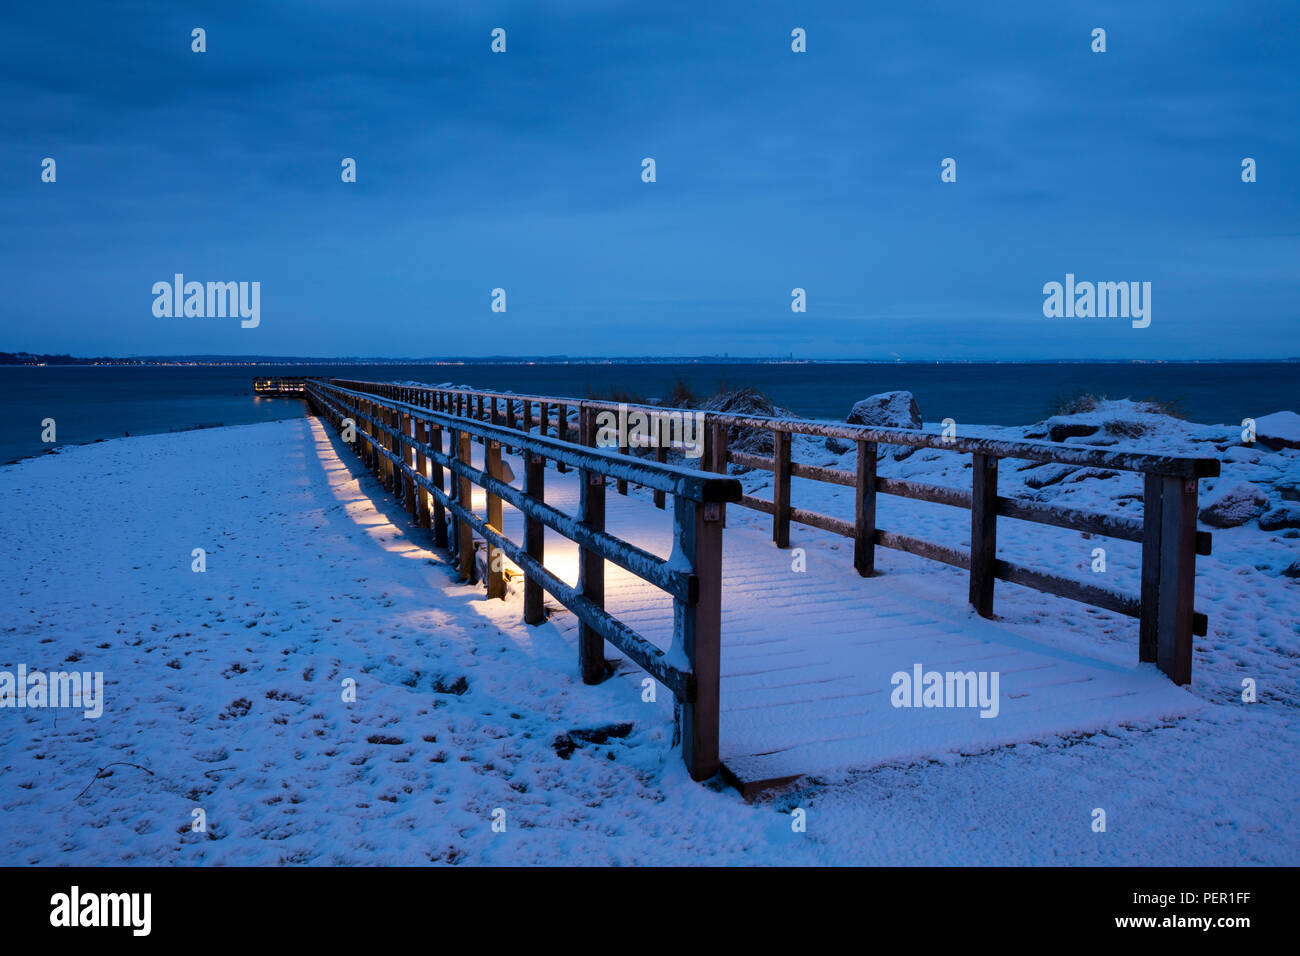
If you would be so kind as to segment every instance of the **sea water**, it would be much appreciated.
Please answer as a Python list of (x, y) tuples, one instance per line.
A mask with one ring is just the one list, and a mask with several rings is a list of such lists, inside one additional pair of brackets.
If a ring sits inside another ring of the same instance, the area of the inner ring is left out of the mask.
[(855, 401), (884, 390), (911, 390), (926, 422), (949, 418), (973, 424), (1025, 425), (1049, 416), (1062, 400), (1084, 392), (1116, 398), (1151, 399), (1175, 405), (1190, 420), (1207, 423), (1236, 423), (1284, 409), (1300, 410), (1300, 362), (1262, 363), (1031, 363), (625, 362), (540, 362), (405, 365), (237, 366), (86, 366), (0, 367), (0, 388), (6, 412), (0, 419), (0, 463), (44, 452), (52, 446), (42, 442), (43, 420), (54, 419), (58, 445), (135, 435), (290, 418), (304, 414), (301, 400), (253, 396), (251, 383), (256, 376), (317, 375), (366, 380), (464, 384), (479, 388), (582, 398), (593, 396), (629, 401), (666, 396), (678, 379), (699, 396), (724, 388), (754, 387), (783, 407), (805, 417), (842, 420)]

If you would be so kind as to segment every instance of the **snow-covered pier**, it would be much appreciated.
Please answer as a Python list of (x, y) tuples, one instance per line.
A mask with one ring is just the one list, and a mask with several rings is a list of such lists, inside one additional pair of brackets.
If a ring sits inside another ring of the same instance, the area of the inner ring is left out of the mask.
[[(1192, 635), (1205, 633), (1208, 620), (1193, 607), (1195, 556), (1210, 552), (1210, 536), (1195, 527), (1198, 478), (1218, 475), (1218, 461), (1069, 444), (711, 413), (703, 416), (703, 470), (667, 462), (670, 442), (656, 443), (652, 457), (633, 455), (637, 439), (621, 435), (609, 448), (596, 426), (602, 412), (628, 421), (628, 409), (608, 402), (357, 382), (308, 381), (305, 395), (315, 411), (334, 425), (419, 525), (451, 552), (462, 580), (484, 579), (489, 598), (522, 591), (523, 618), (532, 625), (546, 619), (546, 595), (570, 612), (584, 682), (600, 683), (625, 660), (670, 691), (684, 758), (695, 780), (722, 772), (746, 792), (809, 774), (955, 750), (964, 751), (1182, 712), (1193, 702), (1151, 668), (1097, 659), (1005, 628), (993, 620), (994, 581), (1003, 580), (1140, 620), (1134, 659), (1154, 663), (1177, 685), (1190, 682)], [(1140, 589), (1134, 594), (1002, 559), (996, 548), (999, 516), (1136, 542), (1141, 546)], [(1143, 475), (1143, 518), (1083, 510), (997, 494), (998, 461), (1006, 458), (1134, 472)], [(894, 495), (968, 510), (971, 545), (966, 550), (877, 526), (877, 495)], [(884, 445), (941, 450), (971, 458), (970, 490), (879, 477), (875, 463)], [(970, 612), (912, 589), (905, 579), (875, 576), (878, 546), (965, 571)], [(792, 446), (797, 435), (847, 442), (857, 449), (855, 472), (793, 460)], [(773, 473), (771, 500), (747, 494), (726, 474), (728, 464)], [(814, 511), (812, 488), (850, 488), (851, 518)], [(853, 541), (851, 558), (806, 574), (810, 553), (834, 552), (843, 538)], [(987, 697), (991, 674), (1000, 700), (975, 707), (977, 683)], [(768, 456), (737, 439), (771, 434)], [(615, 482), (622, 495), (607, 500), (605, 482)], [(792, 549), (791, 525), (802, 528)], [(606, 641), (621, 653), (606, 658)]]
[(305, 386), (305, 379), (301, 377), (259, 377), (254, 380), (254, 393), (260, 396), (273, 397), (303, 397)]

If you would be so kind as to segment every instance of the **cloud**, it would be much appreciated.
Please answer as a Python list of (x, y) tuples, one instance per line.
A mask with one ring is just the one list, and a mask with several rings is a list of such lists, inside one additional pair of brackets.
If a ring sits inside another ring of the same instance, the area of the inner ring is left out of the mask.
[[(1216, 321), (1231, 310), (1239, 348), (1262, 357), (1300, 353), (1294, 250), (1297, 75), (1294, 50), (1280, 37), (1286, 6), (1262, 2), (1249, 19), (1209, 2), (1163, 12), (1110, 3), (1075, 11), (1010, 3), (768, 9), (745, 5), (594, 3), (223, 3), (199, 12), (163, 2), (7, 8), (0, 38), (0, 238), (11, 290), (0, 308), (9, 348), (105, 352), (205, 351), (214, 330), (151, 322), (149, 284), (174, 272), (263, 283), (267, 303), (257, 336), (231, 339), (231, 349), (301, 354), (312, 337), (346, 342), (364, 326), (369, 341), (344, 352), (496, 354), (504, 341), (521, 351), (650, 352), (666, 329), (662, 351), (782, 354), (797, 351), (1046, 357), (1222, 355)], [(1157, 282), (1153, 333), (1140, 338), (1097, 328), (1067, 331), (1039, 322), (1042, 283), (1068, 272)], [(811, 311), (791, 323), (789, 288), (807, 287)], [(488, 290), (507, 287), (511, 311), (490, 316)], [(1239, 182), (1242, 155), (1259, 159), (1260, 182)], [(1089, 29), (1107, 27), (1108, 53), (1089, 52)], [(58, 183), (39, 183), (41, 157), (58, 159)], [(808, 30), (809, 53), (790, 53), (789, 30)], [(489, 52), (489, 30), (507, 28), (508, 53)], [(958, 183), (939, 183), (939, 160), (957, 159)], [(208, 30), (208, 53), (189, 52), (191, 27)], [(357, 159), (358, 182), (339, 181), (342, 157)], [(1244, 234), (1256, 240), (1204, 249), (1208, 238)], [(642, 157), (656, 158), (658, 182), (640, 182)]]

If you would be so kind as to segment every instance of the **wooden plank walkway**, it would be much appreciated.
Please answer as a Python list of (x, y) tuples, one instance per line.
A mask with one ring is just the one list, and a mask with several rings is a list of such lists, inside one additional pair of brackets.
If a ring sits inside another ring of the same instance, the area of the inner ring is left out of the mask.
[[(720, 752), (725, 772), (746, 795), (806, 774), (831, 774), (888, 763), (983, 751), (999, 746), (1179, 715), (1196, 708), (1196, 700), (1150, 665), (1124, 667), (1053, 647), (1049, 633), (1033, 641), (994, 621), (983, 619), (964, 603), (964, 587), (949, 588), (944, 601), (919, 596), (912, 575), (894, 573), (863, 580), (844, 559), (832, 560), (827, 551), (844, 546), (841, 538), (810, 528), (801, 528), (793, 544), (805, 547), (816, 573), (793, 572), (791, 551), (775, 548), (764, 516), (732, 509), (724, 537)], [(996, 717), (982, 718), (978, 708), (895, 708), (891, 703), (892, 675), (920, 664), (927, 671), (997, 671), (999, 709)], [(668, 596), (611, 563), (606, 566), (606, 609), (666, 650), (672, 639), (672, 602)], [(648, 493), (608, 494), (606, 529), (665, 558), (671, 546), (671, 515), (653, 507)], [(573, 542), (548, 530), (545, 565), (568, 583), (577, 580), (578, 550)], [(577, 473), (547, 470), (546, 502), (572, 514), (578, 509)], [(577, 620), (548, 598), (554, 624), (577, 635)], [(523, 517), (507, 504), (503, 521), (508, 537), (522, 538)], [(620, 670), (639, 683), (646, 675), (628, 661)], [(516, 475), (523, 472), (519, 458), (505, 455)], [(477, 489), (474, 508), (482, 514), (483, 492)], [(619, 652), (607, 644), (607, 658), (618, 662)]]

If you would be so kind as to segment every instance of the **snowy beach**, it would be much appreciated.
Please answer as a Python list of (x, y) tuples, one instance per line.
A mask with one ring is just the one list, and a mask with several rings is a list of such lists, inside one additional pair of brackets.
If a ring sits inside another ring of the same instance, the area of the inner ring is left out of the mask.
[[(311, 418), (117, 440), (62, 450), (0, 469), (5, 516), (0, 572), (9, 608), (0, 668), (104, 673), (103, 716), (58, 709), (0, 709), (1, 861), (6, 864), (951, 864), (1208, 865), (1300, 863), (1295, 772), (1300, 754), (1300, 451), (1289, 442), (1294, 416), (1261, 421), (1259, 442), (1243, 443), (1240, 426), (1190, 424), (1119, 401), (1031, 426), (984, 429), (1007, 438), (1046, 437), (1220, 458), (1223, 473), (1200, 486), (1214, 554), (1197, 560), (1197, 607), (1210, 615), (1209, 638), (1197, 638), (1192, 682), (1139, 716), (1117, 709), (1114, 721), (971, 750), (952, 750), (821, 774), (748, 804), (730, 787), (692, 784), (671, 742), (671, 714), (664, 702), (646, 704), (635, 668), (590, 688), (576, 674), (572, 616), (557, 609), (543, 626), (523, 626), (519, 594), (488, 602), (479, 586), (458, 583), (447, 560), (323, 423)], [(998, 625), (1053, 654), (1073, 654), (1143, 676), (1134, 620), (1001, 583)], [(1009, 461), (1001, 491), (1098, 511), (1141, 514), (1141, 476)], [(1107, 577), (1135, 590), (1140, 546), (1006, 520), (999, 529), (1000, 549), (1062, 574), (1089, 575), (1097, 544), (1106, 545)], [(887, 551), (878, 560), (887, 585), (975, 633), (961, 571)], [(870, 600), (872, 581), (853, 576), (843, 540), (802, 527), (792, 543), (808, 550), (809, 578)], [(882, 521), (961, 545), (966, 513), (909, 499), (881, 501)], [(889, 450), (880, 474), (969, 488), (967, 456)], [(795, 480), (794, 500), (833, 514), (851, 503), (853, 490)], [(801, 438), (797, 460), (851, 469), (853, 456)], [(763, 514), (731, 509), (727, 530), (766, 527)], [(739, 473), (749, 494), (770, 495), (769, 473)], [(806, 810), (807, 832), (792, 832), (790, 812)], [(1107, 832), (1092, 832), (1093, 809), (1106, 809)], [(1258, 702), (1242, 701), (1243, 678), (1256, 682)], [(194, 572), (194, 548), (205, 550), (206, 571)], [(355, 702), (341, 693), (346, 680), (356, 681)], [(495, 811), (504, 810), (505, 832), (492, 828)], [(190, 827), (201, 809), (207, 832)]]

